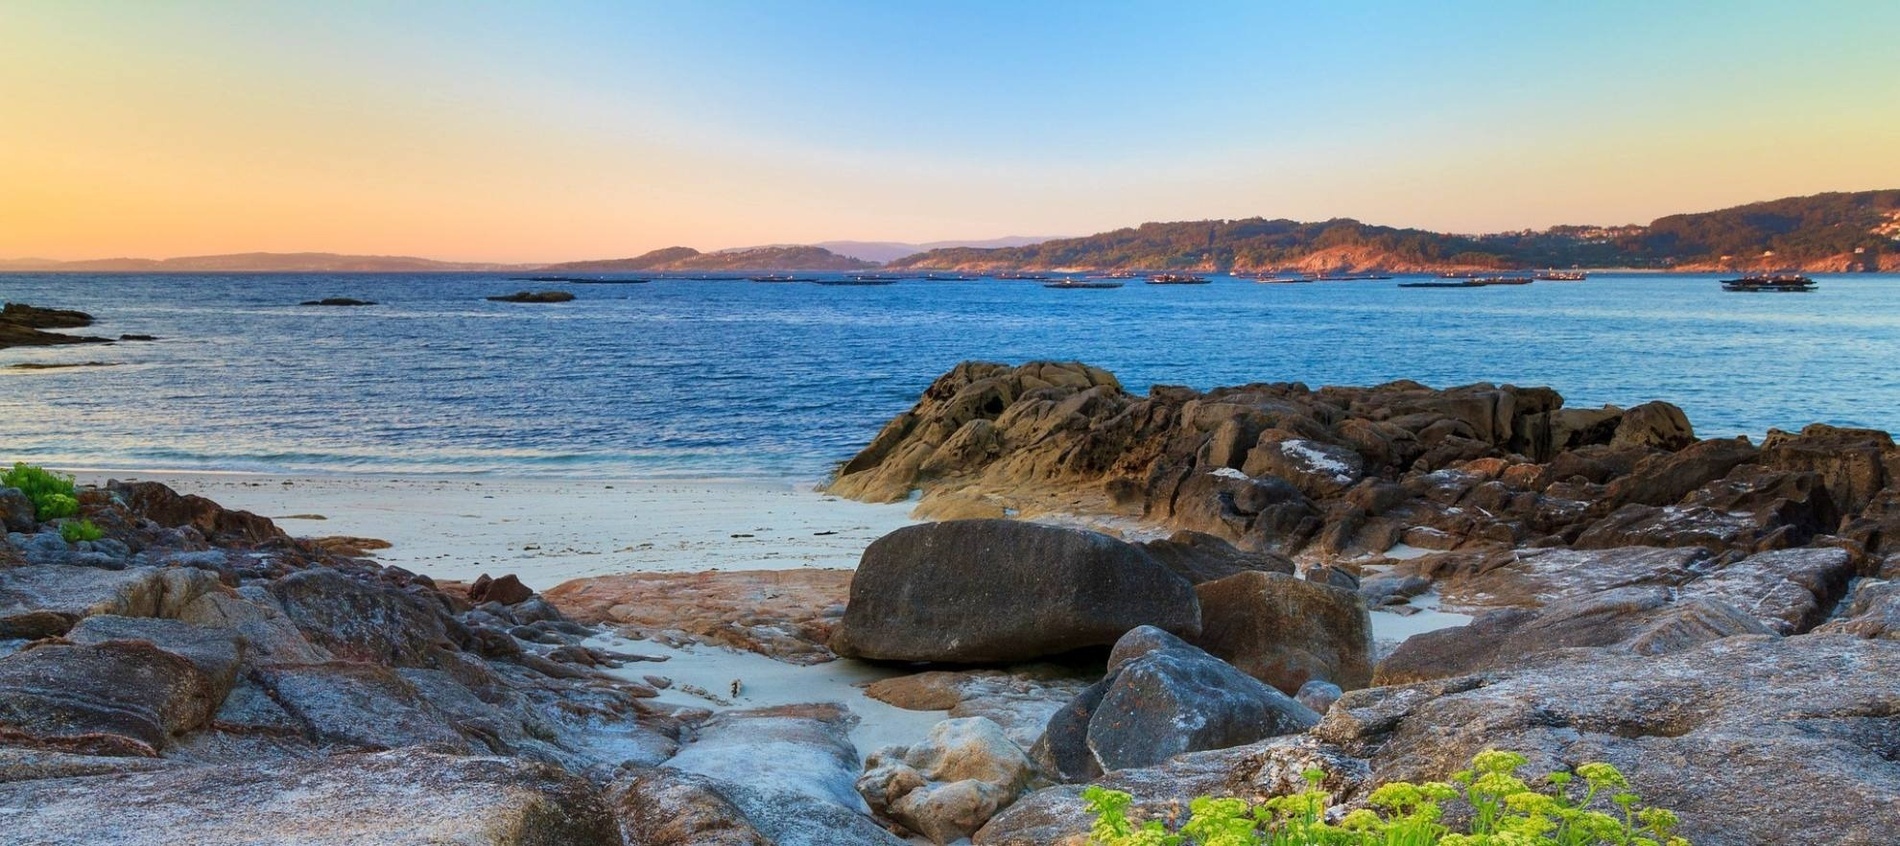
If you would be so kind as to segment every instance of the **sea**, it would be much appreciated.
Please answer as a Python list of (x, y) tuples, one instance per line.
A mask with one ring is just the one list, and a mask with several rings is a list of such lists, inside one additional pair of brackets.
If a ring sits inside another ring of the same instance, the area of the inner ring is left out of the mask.
[[(1552, 386), (1574, 407), (1668, 400), (1684, 408), (1700, 436), (1761, 436), (1770, 428), (1795, 429), (1811, 422), (1900, 430), (1900, 276), (1821, 276), (1813, 293), (1724, 293), (1711, 275), (1595, 274), (1587, 281), (1469, 289), (1398, 288), (1400, 280), (1267, 284), (1218, 275), (1210, 284), (1063, 291), (1020, 280), (921, 281), (862, 287), (665, 278), (642, 284), (525, 283), (500, 274), (0, 274), (0, 299), (89, 312), (99, 320), (86, 335), (152, 334), (158, 341), (0, 350), (0, 457), (67, 469), (220, 471), (295, 474), (477, 474), (485, 476), (821, 480), (958, 361), (1078, 360), (1109, 370), (1136, 393), (1158, 383), (1203, 388), (1251, 382), (1366, 385), (1407, 378), (1438, 387), (1484, 382)], [(527, 288), (569, 290), (578, 298), (562, 304), (512, 304), (483, 299)], [(299, 306), (328, 296), (376, 301), (367, 307)]]

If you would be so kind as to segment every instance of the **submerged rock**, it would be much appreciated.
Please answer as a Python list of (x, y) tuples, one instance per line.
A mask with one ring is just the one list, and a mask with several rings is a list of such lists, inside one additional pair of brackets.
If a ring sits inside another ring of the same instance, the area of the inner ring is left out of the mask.
[(545, 290), (536, 292), (522, 291), (511, 294), (491, 296), (484, 298), (490, 301), (516, 303), (555, 303), (568, 302), (575, 299), (575, 295), (568, 292), (556, 290)]

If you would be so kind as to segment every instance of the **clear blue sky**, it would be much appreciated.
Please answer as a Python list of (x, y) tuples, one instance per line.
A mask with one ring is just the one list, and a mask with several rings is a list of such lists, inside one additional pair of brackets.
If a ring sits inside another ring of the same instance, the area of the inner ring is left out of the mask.
[(0, 101), (15, 104), (1, 130), (0, 255), (167, 255), (247, 249), (323, 249), (525, 260), (621, 255), (680, 242), (704, 248), (840, 238), (908, 240), (1090, 232), (1148, 220), (1243, 216), (1334, 217), (1467, 231), (1581, 222), (1614, 223), (1791, 194), (1900, 185), (1900, 2), (1093, 3), (1073, 2), (274, 3), (15, 0), (0, 8)]

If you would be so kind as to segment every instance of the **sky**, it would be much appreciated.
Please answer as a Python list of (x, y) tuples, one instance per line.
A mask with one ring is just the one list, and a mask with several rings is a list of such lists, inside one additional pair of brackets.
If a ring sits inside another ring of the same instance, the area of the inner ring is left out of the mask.
[(1092, 233), (1148, 221), (1246, 217), (1335, 218), (1462, 232), (1633, 222), (1784, 196), (1900, 185), (1900, 1), (1504, 2), (968, 2), (800, 0), (638, 2), (0, 0), (0, 258), (163, 257), (249, 251), (324, 251), (521, 262), (617, 257), (673, 245), (717, 248), (844, 239), (910, 241)]

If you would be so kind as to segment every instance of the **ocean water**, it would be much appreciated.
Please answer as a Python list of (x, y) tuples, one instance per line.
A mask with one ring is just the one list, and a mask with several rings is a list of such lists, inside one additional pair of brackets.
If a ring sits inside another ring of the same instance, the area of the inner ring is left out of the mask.
[[(1796, 428), (1812, 421), (1900, 430), (1900, 277), (1826, 277), (1812, 294), (1724, 294), (1713, 276), (1596, 276), (1587, 282), (1460, 290), (1400, 289), (1391, 281), (1266, 285), (1221, 276), (1207, 286), (1128, 285), (1114, 290), (1048, 290), (1031, 281), (906, 282), (873, 288), (667, 279), (641, 285), (564, 285), (512, 282), (504, 275), (58, 275), (0, 274), (0, 299), (93, 312), (96, 335), (155, 334), (159, 342), (0, 351), (0, 458), (73, 468), (331, 473), (378, 472), (816, 480), (852, 454), (938, 375), (961, 360), (1077, 359), (1112, 370), (1135, 391), (1159, 382), (1204, 388), (1255, 381), (1367, 385), (1406, 377), (1439, 387), (1483, 381), (1556, 387), (1573, 407), (1667, 399), (1685, 408), (1700, 435), (1760, 435), (1769, 427)], [(527, 288), (566, 287), (579, 299), (554, 306), (489, 303), (482, 297)], [(379, 301), (368, 308), (298, 307), (297, 302), (338, 295)], [(10, 364), (96, 362), (111, 366), (28, 371)]]

